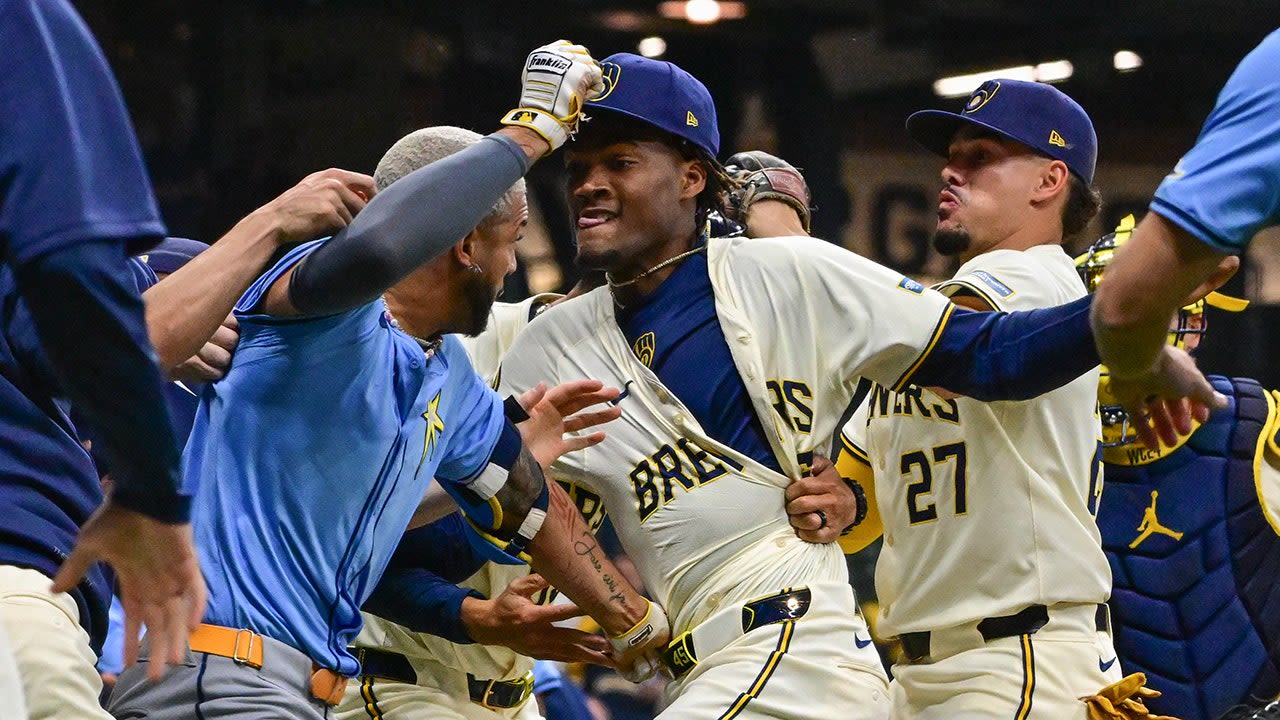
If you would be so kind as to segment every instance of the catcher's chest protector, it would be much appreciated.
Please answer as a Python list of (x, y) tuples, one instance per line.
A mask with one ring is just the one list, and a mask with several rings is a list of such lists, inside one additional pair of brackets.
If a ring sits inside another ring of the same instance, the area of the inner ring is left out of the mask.
[(1125, 672), (1147, 672), (1149, 685), (1164, 694), (1147, 702), (1153, 713), (1173, 715), (1186, 720), (1211, 720), (1251, 696), (1270, 698), (1280, 692), (1280, 541), (1260, 507), (1253, 466), (1259, 438), (1270, 414), (1263, 390), (1254, 380), (1211, 377), (1214, 386), (1231, 400), (1231, 407), (1200, 427), (1184, 446), (1147, 465), (1106, 464), (1105, 488), (1098, 518), (1105, 551), (1114, 573), (1114, 589), (1111, 601), (1117, 651)]

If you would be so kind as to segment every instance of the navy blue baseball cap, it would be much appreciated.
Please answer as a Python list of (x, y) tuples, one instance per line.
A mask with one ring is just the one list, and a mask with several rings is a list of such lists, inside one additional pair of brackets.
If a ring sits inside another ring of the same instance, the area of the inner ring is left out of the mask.
[(584, 110), (588, 115), (594, 110), (605, 109), (635, 118), (688, 141), (704, 151), (713, 159), (718, 155), (720, 140), (714, 103), (705, 85), (683, 69), (669, 62), (652, 59), (629, 53), (618, 53), (605, 58), (601, 63), (605, 91), (588, 103)]
[(1097, 158), (1097, 138), (1090, 118), (1081, 106), (1061, 91), (1047, 84), (1009, 79), (997, 79), (985, 82), (973, 92), (960, 114), (933, 109), (916, 112), (907, 119), (906, 126), (911, 137), (928, 150), (946, 157), (955, 132), (964, 124), (981, 127), (1023, 144), (1043, 155), (1061, 161), (1087, 184), (1092, 184)]
[(147, 252), (138, 256), (157, 273), (173, 273), (209, 246), (202, 242), (186, 238), (166, 237), (163, 241)]

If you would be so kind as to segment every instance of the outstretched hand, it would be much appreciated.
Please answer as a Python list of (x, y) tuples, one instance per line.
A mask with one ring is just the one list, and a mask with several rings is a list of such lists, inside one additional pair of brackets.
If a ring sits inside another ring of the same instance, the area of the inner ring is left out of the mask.
[(613, 405), (591, 411), (585, 409), (616, 399), (620, 392), (617, 388), (606, 388), (601, 381), (583, 379), (564, 383), (548, 390), (542, 383), (517, 397), (518, 401), (530, 418), (517, 424), (526, 446), (545, 472), (563, 454), (599, 444), (605, 437), (605, 432), (599, 431), (577, 435), (565, 435), (601, 425), (620, 417), (621, 409)]
[(532, 597), (548, 587), (547, 581), (535, 572), (513, 580), (500, 594), (491, 600), (468, 598), (463, 601), (462, 619), (472, 639), (477, 643), (507, 647), (525, 656), (563, 662), (586, 662), (613, 667), (609, 642), (602, 636), (575, 629), (558, 627), (554, 623), (583, 615), (576, 604), (537, 605)]
[(1206, 422), (1211, 412), (1228, 406), (1226, 398), (1218, 393), (1198, 369), (1192, 357), (1184, 351), (1170, 346), (1164, 346), (1152, 367), (1145, 373), (1127, 378), (1110, 377), (1110, 392), (1127, 411), (1130, 426), (1144, 445), (1153, 450), (1159, 449), (1161, 441), (1167, 446), (1175, 445), (1179, 437), (1192, 432), (1192, 419), (1198, 422)]
[(159, 680), (167, 665), (183, 662), (189, 635), (202, 620), (206, 601), (206, 590), (194, 547), (190, 525), (165, 523), (116, 505), (109, 498), (82, 526), (75, 548), (63, 564), (54, 580), (52, 592), (68, 592), (80, 582), (92, 564), (100, 560), (108, 562), (115, 570), (125, 615), (125, 665), (137, 661), (139, 627), (145, 623), (150, 643), (149, 677)]

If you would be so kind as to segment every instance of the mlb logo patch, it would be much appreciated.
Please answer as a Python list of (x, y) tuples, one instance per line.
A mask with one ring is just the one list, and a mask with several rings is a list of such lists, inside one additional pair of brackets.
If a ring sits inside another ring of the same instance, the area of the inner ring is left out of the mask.
[(916, 294), (922, 294), (925, 288), (922, 284), (907, 277), (903, 277), (897, 286), (900, 288)]
[(985, 271), (978, 270), (972, 274), (980, 279), (1000, 296), (1006, 298), (1014, 294), (1013, 290)]

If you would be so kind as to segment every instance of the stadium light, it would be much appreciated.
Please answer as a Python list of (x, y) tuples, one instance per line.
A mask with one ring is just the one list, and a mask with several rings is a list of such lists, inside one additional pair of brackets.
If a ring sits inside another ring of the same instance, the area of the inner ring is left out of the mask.
[(668, 19), (682, 19), (692, 24), (707, 25), (723, 20), (741, 19), (746, 13), (746, 6), (744, 2), (729, 0), (684, 0), (662, 2), (658, 5), (659, 14)]
[(1115, 53), (1113, 57), (1113, 68), (1119, 72), (1131, 72), (1143, 66), (1143, 60), (1141, 56), (1134, 52), (1129, 50), (1120, 50)]
[(638, 44), (638, 51), (642, 56), (650, 58), (659, 58), (665, 54), (667, 47), (667, 43), (662, 37), (656, 36), (649, 36), (640, 40)]
[(969, 94), (977, 87), (986, 81), (1001, 78), (1050, 83), (1062, 82), (1070, 78), (1075, 70), (1072, 63), (1067, 60), (1055, 60), (1034, 65), (1021, 65), (941, 78), (934, 82), (933, 87), (935, 94), (941, 97), (961, 97)]

